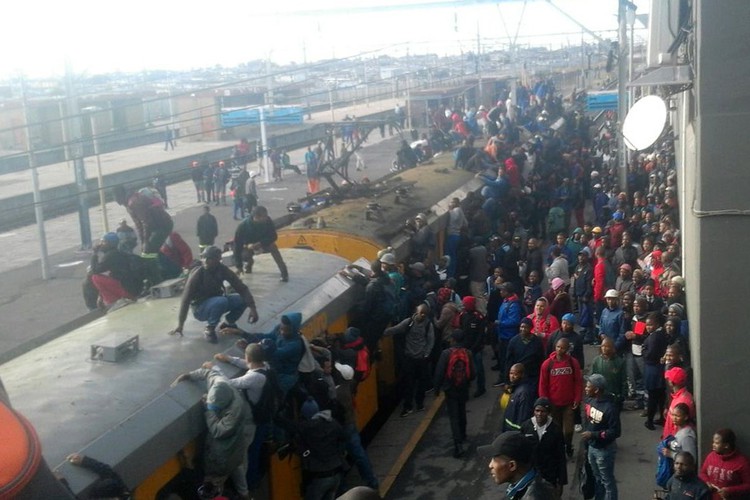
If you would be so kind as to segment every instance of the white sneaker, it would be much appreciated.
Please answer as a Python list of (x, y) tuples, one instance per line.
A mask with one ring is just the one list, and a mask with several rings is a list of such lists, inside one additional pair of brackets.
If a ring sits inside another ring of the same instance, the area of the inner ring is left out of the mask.
[(583, 429), (581, 424), (575, 424), (574, 429), (575, 432), (578, 433), (582, 432)]

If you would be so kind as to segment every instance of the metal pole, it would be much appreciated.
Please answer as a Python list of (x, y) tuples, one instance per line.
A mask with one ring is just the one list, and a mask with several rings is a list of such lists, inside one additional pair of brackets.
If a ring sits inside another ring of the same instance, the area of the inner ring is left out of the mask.
[[(631, 82), (633, 81), (634, 66), (634, 29), (635, 23), (633, 22), (630, 27), (629, 52), (629, 65), (628, 72), (629, 76), (628, 81)], [(635, 97), (635, 87), (630, 87), (628, 94), (629, 99), (628, 104), (628, 110), (633, 106)]]
[(267, 150), (267, 139), (265, 121), (264, 111), (264, 107), (262, 105), (259, 109), (259, 113), (261, 136), (261, 151), (259, 160), (263, 163), (264, 167), (265, 175), (265, 182), (268, 183), (270, 182), (270, 173)]
[(40, 251), (42, 270), (42, 279), (47, 281), (50, 277), (50, 268), (47, 244), (44, 223), (44, 219), (42, 202), (35, 156), (33, 149), (32, 143), (30, 122), (28, 114), (28, 106), (25, 79), (21, 77), (22, 94), (23, 112), (26, 136), (26, 143), (28, 160), (32, 181), (34, 207)]
[(411, 101), (410, 97), (411, 87), (411, 75), (410, 54), (410, 50), (408, 46), (406, 50), (407, 62), (406, 87), (406, 109), (407, 127), (412, 130), (412, 124)]
[(619, 25), (618, 34), (618, 121), (617, 146), (618, 150), (617, 159), (619, 190), (627, 192), (627, 154), (622, 133), (622, 127), (627, 110), (627, 95), (626, 84), (628, 76), (627, 73), (627, 54), (628, 50), (627, 37), (626, 0), (619, 0), (618, 7), (618, 21)]
[(89, 116), (91, 126), (94, 151), (96, 157), (97, 169), (97, 175), (99, 195), (100, 205), (102, 212), (102, 220), (104, 232), (108, 234), (109, 230), (107, 211), (106, 200), (100, 156), (99, 141), (99, 136), (94, 113), (93, 111)]
[(331, 116), (331, 121), (335, 123), (334, 103), (333, 102), (333, 86), (329, 85), (328, 89), (329, 97), (329, 104)]
[(86, 174), (81, 143), (81, 136), (80, 123), (81, 117), (77, 99), (74, 94), (72, 69), (69, 62), (66, 63), (67, 120), (65, 122), (69, 130), (68, 134), (74, 166), (75, 179), (78, 191), (78, 206), (81, 246), (82, 250), (90, 249), (92, 245), (90, 220), (88, 211)]

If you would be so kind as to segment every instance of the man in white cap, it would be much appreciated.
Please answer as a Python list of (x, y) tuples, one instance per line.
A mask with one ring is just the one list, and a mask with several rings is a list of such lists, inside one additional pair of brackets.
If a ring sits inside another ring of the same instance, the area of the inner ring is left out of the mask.
[(624, 335), (626, 330), (623, 311), (619, 305), (619, 294), (615, 289), (610, 289), (605, 294), (605, 300), (607, 305), (603, 310), (600, 317), (599, 326), (599, 336), (601, 341), (605, 337), (610, 337), (615, 343), (615, 347), (620, 353), (626, 342)]

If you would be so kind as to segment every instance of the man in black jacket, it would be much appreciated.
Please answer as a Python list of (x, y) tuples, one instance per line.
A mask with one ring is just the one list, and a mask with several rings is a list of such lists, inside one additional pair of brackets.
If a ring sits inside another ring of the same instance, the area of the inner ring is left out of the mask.
[(203, 207), (203, 214), (197, 219), (197, 233), (199, 244), (199, 248), (201, 252), (206, 249), (206, 248), (215, 244), (215, 240), (218, 235), (218, 224), (216, 218), (210, 212), (210, 206), (206, 203)]
[[(196, 320), (209, 322), (203, 334), (207, 341), (211, 343), (218, 343), (216, 328), (222, 316), (226, 313), (226, 321), (219, 329), (226, 327), (236, 328), (236, 322), (241, 316), (246, 308), (249, 308), (248, 321), (254, 324), (258, 319), (258, 315), (253, 297), (249, 289), (239, 278), (235, 273), (221, 262), (222, 254), (221, 250), (213, 245), (203, 252), (203, 266), (194, 269), (188, 277), (182, 297), (178, 318), (178, 325), (172, 333), (181, 335), (187, 316), (190, 307)], [(237, 292), (227, 295), (223, 284), (225, 280)]]
[(277, 235), (273, 220), (268, 215), (267, 209), (263, 206), (256, 206), (249, 217), (242, 221), (237, 227), (234, 238), (234, 260), (238, 275), (242, 273), (243, 269), (242, 262), (246, 261), (244, 272), (250, 274), (252, 270), (255, 252), (261, 251), (270, 252), (281, 273), (281, 281), (287, 282), (289, 277), (287, 268), (276, 244)]
[(617, 486), (614, 474), (615, 457), (617, 449), (616, 440), (620, 435), (621, 430), (618, 404), (606, 394), (606, 379), (601, 374), (594, 374), (587, 377), (585, 389), (585, 431), (580, 435), (588, 446), (588, 459), (594, 475), (596, 486), (596, 498), (617, 499)]
[(521, 433), (536, 444), (534, 456), (534, 465), (544, 479), (554, 486), (558, 495), (562, 495), (563, 486), (568, 483), (567, 474), (564, 436), (560, 427), (550, 416), (551, 404), (547, 398), (538, 398), (534, 404), (534, 416), (521, 424)]

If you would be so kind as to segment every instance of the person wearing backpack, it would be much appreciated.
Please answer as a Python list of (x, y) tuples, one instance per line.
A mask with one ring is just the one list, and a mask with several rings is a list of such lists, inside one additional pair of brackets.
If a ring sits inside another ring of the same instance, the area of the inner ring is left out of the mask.
[(434, 375), (434, 385), (437, 397), (441, 390), (445, 393), (453, 443), (453, 457), (458, 458), (464, 454), (463, 443), (466, 439), (466, 403), (468, 399), (470, 381), (474, 379), (476, 373), (472, 359), (472, 353), (462, 345), (465, 339), (464, 331), (454, 330), (451, 335), (451, 346), (442, 352), (437, 364)]

